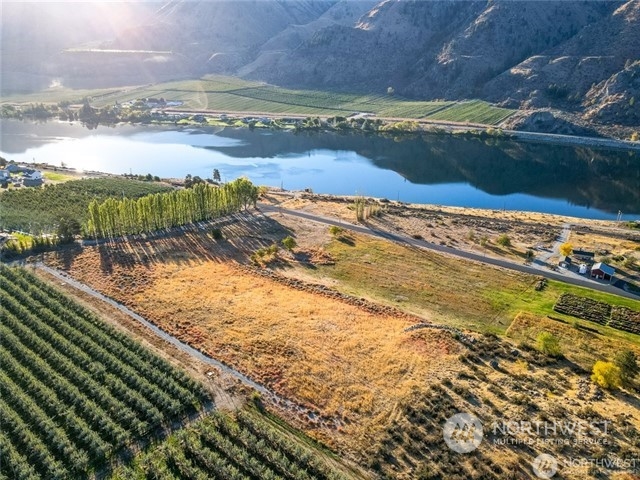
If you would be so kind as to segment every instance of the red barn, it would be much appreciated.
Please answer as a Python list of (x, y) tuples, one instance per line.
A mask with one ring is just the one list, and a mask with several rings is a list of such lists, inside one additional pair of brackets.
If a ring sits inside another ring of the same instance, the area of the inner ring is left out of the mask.
[(591, 277), (598, 279), (611, 281), (615, 272), (614, 268), (602, 262), (597, 262), (599, 263), (594, 264), (591, 270)]

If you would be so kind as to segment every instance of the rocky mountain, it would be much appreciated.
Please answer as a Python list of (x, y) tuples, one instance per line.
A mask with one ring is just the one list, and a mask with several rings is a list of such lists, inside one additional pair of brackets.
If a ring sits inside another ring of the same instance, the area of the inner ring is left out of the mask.
[[(384, 93), (390, 85), (401, 96), (423, 99), (450, 99), (481, 98), (507, 106), (528, 109), (545, 109), (552, 118), (562, 111), (579, 122), (627, 125), (631, 127), (638, 125), (638, 63), (640, 59), (640, 1), (588, 1), (566, 0), (529, 1), (491, 0), (192, 0), (171, 0), (164, 3), (147, 2), (109, 3), (112, 13), (119, 9), (119, 22), (105, 22), (94, 2), (82, 4), (82, 8), (68, 7), (76, 3), (43, 4), (57, 16), (66, 18), (66, 27), (72, 22), (75, 28), (53, 28), (60, 23), (37, 20), (38, 31), (33, 32), (34, 16), (16, 28), (17, 11), (35, 3), (4, 2), (2, 20), (2, 90), (11, 90), (22, 75), (58, 76), (67, 86), (88, 87), (143, 83), (215, 73), (231, 74), (285, 86)], [(81, 50), (68, 48), (89, 45), (103, 50)], [(71, 17), (64, 17), (63, 10), (73, 9)], [(30, 83), (17, 82), (22, 89)]]

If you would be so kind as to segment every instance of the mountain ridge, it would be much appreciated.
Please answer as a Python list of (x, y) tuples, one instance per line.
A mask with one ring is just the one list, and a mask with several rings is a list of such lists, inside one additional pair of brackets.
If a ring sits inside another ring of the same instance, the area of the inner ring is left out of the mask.
[[(17, 10), (27, 11), (30, 7), (4, 3), (2, 19), (2, 92), (35, 87), (21, 78), (60, 78), (63, 84), (78, 88), (117, 86), (196, 77), (211, 73), (233, 75), (288, 87), (383, 93), (390, 87), (399, 95), (413, 99), (460, 99), (479, 98), (532, 113), (542, 110), (565, 120), (563, 131), (567, 132), (566, 122), (580, 126), (595, 124), (633, 128), (638, 126), (638, 63), (640, 59), (640, 0), (592, 1), (563, 0), (510, 2), (505, 0), (382, 0), (302, 0), (188, 1), (172, 0), (164, 3), (140, 2), (112, 7), (125, 11), (127, 21), (116, 27), (101, 24), (89, 13), (77, 15), (75, 35), (50, 27), (49, 36), (56, 38), (44, 54), (35, 54), (24, 46), (29, 37), (28, 22), (21, 28), (13, 25)], [(119, 51), (150, 51), (156, 54), (123, 55), (68, 51), (81, 44)], [(66, 4), (43, 5), (60, 15)], [(35, 33), (36, 44), (46, 45), (47, 34)], [(553, 120), (539, 129), (553, 131)], [(34, 62), (24, 61), (31, 53)]]

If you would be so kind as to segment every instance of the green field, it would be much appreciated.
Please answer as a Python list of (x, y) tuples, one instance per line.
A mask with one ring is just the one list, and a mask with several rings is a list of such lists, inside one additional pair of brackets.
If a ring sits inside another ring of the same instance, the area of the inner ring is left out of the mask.
[[(402, 298), (402, 308), (438, 322), (460, 328), (503, 335), (509, 327), (515, 316), (521, 312), (525, 312), (543, 317), (550, 315), (572, 323), (572, 317), (554, 311), (553, 307), (561, 293), (569, 293), (640, 311), (640, 301), (550, 280), (542, 291), (537, 291), (533, 285), (538, 279), (531, 275), (505, 271), (488, 266), (446, 257), (433, 252), (408, 248), (381, 240), (354, 235), (348, 238), (354, 243), (333, 240), (326, 249), (336, 261), (335, 265), (320, 266), (311, 274), (323, 279), (328, 278), (341, 285), (340, 289), (349, 294), (369, 298), (382, 303), (398, 306), (398, 298)], [(640, 345), (640, 336), (601, 325), (593, 325), (604, 336), (626, 340)], [(404, 265), (401, 277), (397, 275), (398, 265)]]
[(295, 480), (333, 480), (353, 478), (354, 474), (337, 463), (332, 456), (326, 453), (320, 456), (316, 447), (309, 445), (257, 411), (246, 409), (235, 415), (217, 412), (176, 433), (146, 453), (137, 457), (131, 466), (118, 469), (111, 478), (122, 480), (171, 479), (270, 480), (290, 479)]
[(95, 199), (99, 201), (115, 197), (137, 198), (154, 193), (170, 191), (171, 187), (165, 184), (150, 182), (145, 182), (123, 178), (107, 178), (76, 180), (54, 185), (50, 185), (40, 188), (27, 188), (13, 189), (0, 193), (0, 229), (22, 231), (34, 234), (56, 232), (56, 226), (62, 217), (68, 217), (76, 219), (80, 223), (86, 221), (89, 203)]
[(1, 267), (0, 272), (0, 288), (3, 297), (0, 307), (0, 363), (0, 416), (2, 423), (0, 434), (0, 478), (24, 479), (51, 478), (88, 478), (116, 458), (197, 411), (209, 400), (204, 387), (124, 334), (117, 331), (71, 300), (24, 269)]
[(2, 98), (3, 102), (29, 103), (50, 102), (74, 99), (79, 102), (84, 96), (90, 96), (94, 107), (103, 107), (149, 97), (162, 98), (168, 101), (180, 101), (185, 103), (179, 108), (196, 111), (247, 112), (287, 115), (330, 116), (346, 116), (356, 112), (369, 113), (382, 117), (421, 119), (444, 121), (481, 123), (495, 126), (516, 111), (500, 108), (479, 100), (466, 102), (432, 101), (417, 101), (405, 99), (384, 93), (369, 95), (311, 90), (293, 90), (231, 77), (207, 76), (201, 79), (178, 81), (140, 87), (102, 90), (92, 92), (61, 89), (49, 90), (37, 94)]
[(428, 120), (448, 121), (463, 122), (491, 125), (496, 125), (503, 121), (514, 113), (514, 110), (496, 107), (479, 100), (458, 103), (428, 116)]

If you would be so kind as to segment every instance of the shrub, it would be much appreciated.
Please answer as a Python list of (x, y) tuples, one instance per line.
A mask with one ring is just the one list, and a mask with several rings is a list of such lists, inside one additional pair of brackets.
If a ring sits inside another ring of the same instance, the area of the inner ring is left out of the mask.
[(511, 245), (511, 241), (510, 237), (506, 234), (504, 234), (499, 237), (498, 236), (497, 243), (500, 245), (504, 247), (510, 247)]
[(554, 357), (561, 357), (562, 353), (560, 345), (559, 340), (556, 336), (549, 332), (541, 332), (536, 339), (537, 345), (538, 350), (543, 353), (549, 356)]
[(636, 258), (632, 256), (628, 256), (625, 261), (624, 264), (625, 268), (632, 269), (636, 269), (637, 267), (637, 260)]
[(611, 362), (597, 361), (594, 365), (591, 378), (593, 382), (605, 389), (611, 389), (619, 387), (621, 382), (620, 373), (620, 368)]
[(297, 246), (297, 242), (296, 241), (293, 237), (289, 236), (285, 237), (281, 242), (284, 247), (288, 250), (290, 251)]
[(331, 225), (329, 228), (329, 232), (332, 236), (336, 237), (340, 236), (343, 232), (343, 229), (340, 227), (335, 225)]
[(212, 228), (210, 232), (214, 240), (221, 240), (223, 237), (222, 232), (220, 228)]
[(615, 366), (619, 368), (620, 372), (620, 380), (622, 384), (627, 386), (632, 384), (640, 370), (635, 352), (626, 349), (619, 352), (615, 357), (613, 362)]

